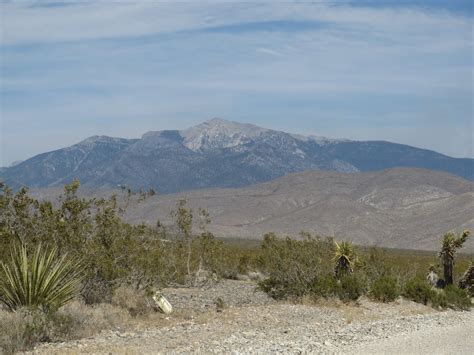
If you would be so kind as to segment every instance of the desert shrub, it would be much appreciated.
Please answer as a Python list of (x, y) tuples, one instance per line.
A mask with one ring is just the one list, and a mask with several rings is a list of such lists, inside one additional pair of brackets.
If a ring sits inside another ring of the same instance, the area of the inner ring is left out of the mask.
[(356, 300), (367, 291), (367, 281), (362, 273), (339, 273), (339, 280), (334, 276), (331, 259), (327, 257), (333, 253), (333, 242), (329, 240), (321, 240), (317, 238), (307, 238), (303, 240), (293, 240), (289, 238), (282, 240), (271, 234), (267, 234), (264, 239), (262, 246), (261, 266), (269, 276), (259, 283), (261, 289), (276, 299), (301, 299), (308, 296), (313, 298), (324, 297), (337, 297), (344, 301)]
[(256, 247), (252, 247), (246, 246), (243, 242), (243, 245), (235, 245), (232, 243), (225, 241), (221, 241), (222, 243), (219, 248), (219, 255), (217, 259), (217, 267), (215, 268), (215, 272), (219, 278), (230, 279), (236, 280), (242, 275), (252, 273), (252, 270), (258, 270), (259, 266), (261, 250)]
[(342, 301), (355, 301), (366, 292), (367, 284), (366, 280), (363, 276), (356, 273), (342, 276), (337, 284), (338, 285), (336, 289), (337, 295)]
[(390, 257), (387, 251), (376, 247), (372, 247), (359, 259), (360, 263), (360, 269), (364, 272), (368, 279), (370, 283), (373, 283), (381, 278), (386, 276), (399, 275), (399, 264), (397, 263), (391, 262)]
[(196, 252), (198, 260), (198, 268), (199, 270), (203, 269), (217, 275), (222, 275), (223, 272), (222, 267), (223, 266), (222, 261), (222, 245), (223, 245), (222, 241), (217, 240), (213, 234), (209, 232), (204, 232), (196, 238), (196, 242), (193, 248)]
[(28, 350), (37, 343), (48, 338), (48, 333), (47, 318), (44, 312), (37, 310), (19, 309), (15, 312), (0, 311), (0, 353), (12, 354), (22, 350)]
[(299, 298), (313, 293), (314, 285), (317, 284), (319, 278), (331, 273), (331, 261), (326, 259), (332, 247), (332, 243), (315, 238), (308, 238), (304, 240), (295, 240), (288, 238), (282, 240), (277, 238), (272, 234), (267, 234), (264, 238), (262, 245), (262, 255), (260, 261), (261, 267), (269, 277), (260, 283), (260, 287), (273, 297), (278, 299), (289, 298)]
[(369, 296), (373, 299), (384, 302), (391, 302), (395, 300), (399, 297), (400, 293), (399, 286), (397, 282), (397, 279), (391, 276), (382, 276), (373, 282), (370, 288)]
[(148, 313), (152, 309), (152, 305), (145, 291), (141, 290), (137, 290), (132, 288), (128, 286), (119, 286), (115, 291), (111, 301), (115, 305), (127, 310), (132, 316), (142, 315)]
[(459, 280), (458, 283), (459, 288), (464, 289), (468, 292), (471, 297), (474, 297), (474, 263), (472, 260), (471, 263), (468, 268)]
[(467, 310), (472, 306), (470, 297), (466, 290), (460, 289), (452, 285), (449, 285), (439, 292), (435, 292), (431, 300), (432, 306), (438, 308), (449, 308), (463, 310)]
[(403, 296), (415, 302), (420, 303), (427, 305), (431, 301), (434, 296), (435, 292), (425, 280), (420, 278), (413, 278), (407, 282), (404, 288), (403, 292)]
[(237, 270), (239, 274), (247, 274), (250, 270), (250, 266), (251, 260), (249, 255), (243, 255), (238, 258), (238, 263)]
[(86, 280), (83, 288), (81, 291), (80, 295), (83, 301), (88, 305), (111, 302), (113, 294), (113, 285), (111, 281), (107, 280), (102, 277), (98, 275), (90, 276)]
[(317, 298), (321, 297), (325, 298), (334, 297), (338, 297), (339, 293), (340, 286), (340, 282), (331, 274), (325, 274), (327, 275), (322, 275), (316, 279), (313, 285), (311, 292), (313, 298)]
[(99, 304), (90, 306), (78, 301), (73, 301), (58, 310), (53, 319), (55, 325), (54, 340), (62, 340), (77, 339), (91, 336), (105, 329), (112, 329), (117, 327), (126, 325), (131, 319), (127, 310), (110, 304)]
[(0, 353), (11, 354), (20, 351), (29, 350), (37, 344), (46, 341), (63, 341), (82, 338), (91, 336), (105, 329), (110, 329), (127, 324), (130, 320), (130, 316), (126, 310), (109, 304), (102, 304), (91, 307), (77, 301), (72, 301), (55, 312), (46, 313), (40, 310), (36, 310), (21, 308), (14, 312), (5, 311), (0, 310)]
[(288, 284), (284, 283), (271, 276), (259, 282), (259, 287), (262, 291), (266, 292), (269, 296), (275, 299), (285, 299), (292, 296), (291, 290), (288, 289)]
[(472, 306), (470, 297), (466, 290), (460, 289), (453, 285), (449, 285), (442, 289), (434, 289), (429, 286), (426, 281), (418, 278), (414, 278), (408, 282), (405, 286), (403, 294), (405, 297), (419, 303), (427, 304), (429, 303), (436, 308), (448, 308), (464, 310), (468, 309)]
[(46, 311), (59, 308), (78, 295), (80, 284), (83, 278), (83, 265), (77, 260), (66, 256), (58, 257), (56, 247), (46, 251), (39, 245), (32, 254), (28, 255), (26, 245), (13, 247), (10, 263), (1, 263), (3, 274), (0, 280), (0, 301), (11, 310), (24, 307), (35, 308), (40, 308)]

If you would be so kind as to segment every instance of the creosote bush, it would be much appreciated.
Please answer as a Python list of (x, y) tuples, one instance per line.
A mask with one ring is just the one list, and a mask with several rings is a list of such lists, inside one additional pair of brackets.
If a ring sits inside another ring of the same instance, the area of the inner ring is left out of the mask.
[(276, 299), (297, 298), (312, 294), (315, 290), (315, 286), (320, 278), (323, 278), (332, 273), (330, 260), (328, 261), (326, 257), (331, 251), (332, 247), (332, 242), (309, 237), (303, 240), (296, 240), (288, 238), (283, 240), (279, 239), (273, 234), (266, 234), (262, 246), (262, 255), (260, 259), (260, 265), (269, 278), (260, 283), (260, 287), (266, 292)]
[(409, 281), (406, 285), (403, 294), (405, 297), (419, 303), (430, 304), (436, 308), (448, 308), (466, 310), (472, 306), (470, 297), (466, 290), (460, 289), (452, 285), (448, 285), (443, 289), (434, 289), (428, 285), (426, 281), (421, 279), (416, 278)]
[(431, 300), (431, 304), (435, 307), (444, 308), (449, 308), (461, 310), (466, 310), (470, 309), (471, 305), (471, 299), (467, 291), (456, 287), (452, 285), (447, 285), (444, 289), (434, 293)]
[(396, 300), (400, 295), (400, 289), (396, 278), (391, 276), (382, 276), (376, 280), (371, 284), (370, 291), (369, 295), (372, 299), (384, 302), (391, 302)]
[[(324, 240), (306, 235), (303, 240), (281, 239), (270, 233), (265, 236), (262, 245), (262, 254), (260, 262), (262, 268), (269, 277), (259, 283), (260, 288), (276, 299), (292, 299), (299, 300), (307, 296), (315, 298), (322, 297), (338, 297), (344, 301), (354, 301), (364, 294), (367, 287), (366, 279), (360, 273), (354, 273), (352, 268), (354, 253), (352, 246), (344, 244), (343, 254), (339, 255), (344, 260), (339, 263), (339, 257), (336, 261), (336, 265), (343, 265), (335, 278), (332, 262), (327, 256), (332, 254), (334, 244), (331, 239)], [(350, 254), (344, 253), (350, 249)]]
[(345, 302), (350, 301), (354, 301), (358, 300), (361, 296), (365, 294), (367, 290), (367, 283), (365, 279), (362, 275), (358, 274), (351, 274), (340, 277), (337, 289), (337, 294), (340, 299)]
[(435, 291), (431, 287), (425, 280), (417, 277), (412, 279), (407, 282), (404, 288), (403, 292), (403, 296), (415, 302), (424, 304), (428, 304), (433, 297)]

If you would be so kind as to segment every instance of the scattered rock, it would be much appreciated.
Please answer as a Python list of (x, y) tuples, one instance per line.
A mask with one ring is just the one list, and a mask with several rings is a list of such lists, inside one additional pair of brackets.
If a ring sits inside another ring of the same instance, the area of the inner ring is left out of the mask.
[[(218, 284), (207, 287), (195, 288), (171, 288), (163, 290), (175, 310), (170, 317), (175, 322), (158, 324), (139, 330), (131, 329), (103, 332), (92, 338), (60, 344), (45, 344), (36, 348), (32, 353), (41, 354), (52, 354), (77, 353), (81, 354), (136, 353), (144, 354), (159, 353), (344, 353), (356, 346), (360, 346), (385, 338), (407, 335), (420, 330), (428, 332), (434, 329), (446, 329), (455, 325), (474, 326), (473, 312), (458, 312), (451, 310), (439, 312), (431, 308), (405, 300), (384, 304), (372, 302), (365, 298), (360, 299), (359, 305), (331, 303), (320, 305), (306, 305), (275, 302), (256, 289), (256, 283), (225, 280)], [(217, 313), (219, 297), (224, 304), (226, 311)], [(194, 317), (189, 316), (192, 310), (198, 310)], [(352, 318), (348, 324), (344, 319)]]

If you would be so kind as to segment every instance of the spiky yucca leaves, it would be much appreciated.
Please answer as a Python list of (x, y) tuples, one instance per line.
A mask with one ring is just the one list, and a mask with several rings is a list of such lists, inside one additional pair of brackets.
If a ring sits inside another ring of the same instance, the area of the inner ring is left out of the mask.
[(334, 255), (335, 267), (334, 271), (337, 278), (339, 278), (345, 275), (351, 274), (353, 271), (353, 266), (355, 259), (355, 251), (351, 242), (343, 241), (339, 243), (335, 242), (335, 250)]
[(76, 259), (65, 256), (59, 257), (56, 248), (48, 250), (39, 245), (30, 256), (25, 246), (13, 246), (10, 263), (1, 263), (4, 275), (0, 280), (0, 301), (13, 311), (22, 307), (37, 308), (48, 311), (57, 309), (78, 295), (83, 277), (83, 264)]
[(443, 239), (442, 246), (439, 256), (443, 265), (444, 273), (444, 278), (447, 286), (453, 284), (453, 275), (454, 257), (457, 250), (461, 248), (467, 239), (470, 234), (470, 230), (466, 230), (457, 238), (455, 237), (454, 233), (450, 232), (444, 235)]

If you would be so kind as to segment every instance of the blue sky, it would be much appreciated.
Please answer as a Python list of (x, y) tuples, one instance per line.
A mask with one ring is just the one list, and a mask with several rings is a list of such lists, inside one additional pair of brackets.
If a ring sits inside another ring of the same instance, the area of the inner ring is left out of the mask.
[(231, 2), (199, 1), (184, 3), (151, 1), (0, 1), (1, 25), (0, 49), (1, 69), (1, 137), (0, 166), (44, 152), (70, 145), (95, 134), (125, 137), (139, 137), (148, 130), (183, 129), (214, 116), (291, 132), (361, 140), (383, 139), (431, 149), (453, 156), (473, 158), (473, 14), (471, 1), (273, 1)]

